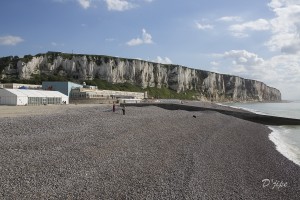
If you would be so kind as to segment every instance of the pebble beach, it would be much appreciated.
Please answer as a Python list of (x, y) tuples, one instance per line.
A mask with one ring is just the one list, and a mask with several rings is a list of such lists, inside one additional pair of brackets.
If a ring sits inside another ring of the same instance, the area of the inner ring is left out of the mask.
[[(112, 105), (68, 105), (50, 106), (21, 107), (0, 106), (0, 199), (300, 199), (300, 167), (287, 159), (277, 151), (275, 146), (267, 137), (272, 131), (266, 126), (225, 115), (212, 111), (191, 112), (180, 110), (169, 111), (154, 106), (144, 107), (127, 107), (125, 116), (118, 106), (115, 113), (112, 112)], [(198, 106), (212, 106), (218, 108), (222, 106), (209, 104)]]

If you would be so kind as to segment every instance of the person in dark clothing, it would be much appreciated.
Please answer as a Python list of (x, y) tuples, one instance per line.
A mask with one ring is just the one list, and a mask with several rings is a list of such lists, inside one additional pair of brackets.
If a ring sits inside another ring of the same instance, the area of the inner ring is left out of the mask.
[(124, 104), (122, 109), (123, 115), (125, 115), (125, 106)]
[(115, 103), (113, 101), (113, 112), (115, 112)]

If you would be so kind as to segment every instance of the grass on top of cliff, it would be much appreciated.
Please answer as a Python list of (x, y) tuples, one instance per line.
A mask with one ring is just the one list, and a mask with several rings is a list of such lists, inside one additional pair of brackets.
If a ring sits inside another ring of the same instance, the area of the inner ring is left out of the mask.
[(138, 92), (143, 92), (147, 91), (148, 93), (148, 97), (160, 98), (165, 99), (178, 99), (195, 100), (198, 93), (194, 90), (187, 91), (178, 93), (175, 91), (165, 87), (158, 88), (156, 87), (148, 87), (144, 89), (143, 90), (140, 86), (129, 83), (119, 83), (113, 84), (108, 82), (104, 80), (96, 79), (92, 80), (87, 80), (85, 81), (87, 85), (94, 85), (98, 87), (98, 89), (109, 90), (125, 91)]

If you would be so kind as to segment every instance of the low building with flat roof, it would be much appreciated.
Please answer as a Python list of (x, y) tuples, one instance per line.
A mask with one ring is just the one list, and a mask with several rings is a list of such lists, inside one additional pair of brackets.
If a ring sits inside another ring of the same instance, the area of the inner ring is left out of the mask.
[(42, 87), (42, 85), (29, 84), (15, 83), (2, 83), (1, 85), (0, 83), (0, 88), (13, 89), (41, 89)]
[(65, 95), (60, 92), (56, 91), (37, 90), (23, 89), (0, 89), (0, 105), (15, 105), (13, 106), (22, 105), (37, 105), (58, 104), (69, 104), (69, 100), (68, 96)]

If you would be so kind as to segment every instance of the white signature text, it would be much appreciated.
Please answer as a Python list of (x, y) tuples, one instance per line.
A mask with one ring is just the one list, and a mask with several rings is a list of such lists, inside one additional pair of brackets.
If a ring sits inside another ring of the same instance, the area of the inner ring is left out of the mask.
[(269, 187), (269, 188), (273, 189), (277, 189), (279, 190), (280, 188), (284, 188), (288, 186), (288, 183), (286, 182), (276, 180), (272, 179), (264, 179), (262, 180), (263, 184), (263, 188)]

